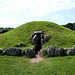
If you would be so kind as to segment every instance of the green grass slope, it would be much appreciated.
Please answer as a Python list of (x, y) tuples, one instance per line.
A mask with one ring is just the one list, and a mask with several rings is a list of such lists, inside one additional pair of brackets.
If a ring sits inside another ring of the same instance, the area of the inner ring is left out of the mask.
[(26, 47), (32, 47), (32, 45), (31, 34), (35, 31), (45, 31), (45, 36), (51, 37), (49, 38), (51, 39), (47, 41), (49, 42), (47, 42), (42, 46), (44, 47), (53, 46), (68, 47), (73, 47), (71, 46), (75, 45), (75, 31), (73, 31), (69, 29), (54, 23), (45, 21), (32, 21), (34, 22), (30, 22), (22, 25), (10, 31), (0, 35), (0, 48), (4, 47), (5, 48), (12, 47), (17, 44), (20, 43), (22, 43), (26, 45)]

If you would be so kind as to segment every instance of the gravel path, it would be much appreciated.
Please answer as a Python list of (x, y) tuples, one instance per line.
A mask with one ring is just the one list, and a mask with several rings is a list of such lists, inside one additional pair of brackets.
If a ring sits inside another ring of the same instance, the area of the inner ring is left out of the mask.
[(31, 58), (30, 61), (30, 62), (35, 63), (33, 62), (38, 62), (44, 60), (43, 58), (38, 55), (40, 54), (37, 54), (35, 58)]

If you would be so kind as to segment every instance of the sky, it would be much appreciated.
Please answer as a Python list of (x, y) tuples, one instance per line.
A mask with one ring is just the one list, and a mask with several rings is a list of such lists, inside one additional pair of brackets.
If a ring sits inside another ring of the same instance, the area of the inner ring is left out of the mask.
[(0, 0), (0, 27), (11, 27), (15, 28), (19, 26), (28, 22), (35, 21), (47, 21), (57, 23), (57, 24), (62, 25), (69, 23), (74, 23), (75, 21), (75, 0)]

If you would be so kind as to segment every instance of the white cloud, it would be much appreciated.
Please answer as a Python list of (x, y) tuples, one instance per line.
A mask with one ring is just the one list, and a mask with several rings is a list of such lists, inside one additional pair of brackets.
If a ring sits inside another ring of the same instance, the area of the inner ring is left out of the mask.
[[(6, 17), (5, 19), (0, 19), (0, 27), (14, 27), (14, 28), (17, 27), (18, 25), (21, 25), (25, 22), (24, 20), (19, 20), (19, 19), (7, 19)], [(17, 25), (17, 26), (16, 26)]]
[(61, 10), (66, 9), (70, 9), (75, 7), (75, 0), (5, 0), (5, 3), (3, 4), (7, 5), (3, 8), (1, 8), (5, 10), (3, 11), (13, 11), (14, 13), (14, 11), (18, 13), (19, 11), (26, 12), (28, 13), (24, 15), (30, 14), (28, 15), (30, 16), (31, 15), (36, 16), (40, 16), (45, 15), (52, 12)]
[[(8, 22), (15, 24), (15, 23), (18, 24), (23, 22), (24, 24), (26, 18), (26, 21), (28, 21), (32, 19), (35, 19), (36, 17), (40, 17), (48, 14), (54, 12), (62, 10), (75, 8), (75, 0), (4, 0), (0, 0), (0, 17), (1, 16), (0, 20), (2, 17), (3, 14), (4, 16), (5, 12), (7, 16), (4, 17), (3, 15), (4, 21), (3, 19), (1, 23), (0, 21), (0, 24), (2, 24), (3, 21), (8, 24), (10, 23)], [(20, 22), (21, 17), (23, 19), (24, 20)], [(59, 17), (57, 16), (54, 18), (56, 19)], [(12, 18), (16, 19), (13, 21)], [(2, 1), (2, 4), (1, 2)], [(12, 17), (9, 17), (10, 16)]]
[(63, 17), (60, 15), (55, 15), (51, 17), (55, 20), (61, 19), (59, 18)]

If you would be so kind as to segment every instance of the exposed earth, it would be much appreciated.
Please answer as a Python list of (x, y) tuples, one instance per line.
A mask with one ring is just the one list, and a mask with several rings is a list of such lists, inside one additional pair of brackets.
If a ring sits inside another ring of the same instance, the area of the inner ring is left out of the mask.
[(37, 63), (44, 60), (38, 53), (35, 57), (30, 59), (30, 62), (34, 63), (37, 62)]

